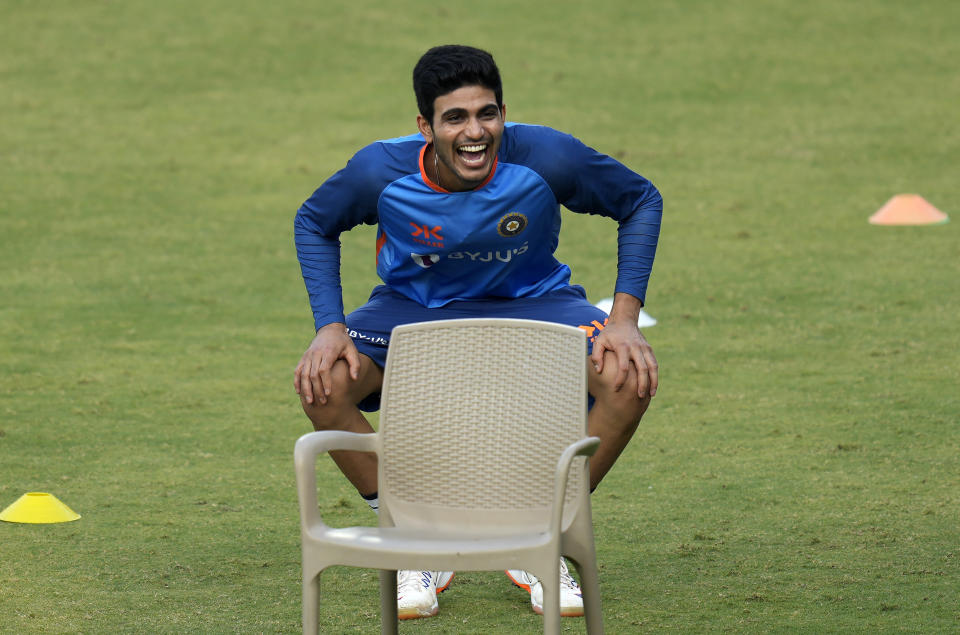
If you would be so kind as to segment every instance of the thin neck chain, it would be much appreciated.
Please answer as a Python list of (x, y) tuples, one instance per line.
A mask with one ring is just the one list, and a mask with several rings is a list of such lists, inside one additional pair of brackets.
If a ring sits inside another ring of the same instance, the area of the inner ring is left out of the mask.
[(439, 169), (438, 156), (435, 144), (433, 149), (434, 155), (435, 173), (438, 186), (444, 189), (442, 183)]

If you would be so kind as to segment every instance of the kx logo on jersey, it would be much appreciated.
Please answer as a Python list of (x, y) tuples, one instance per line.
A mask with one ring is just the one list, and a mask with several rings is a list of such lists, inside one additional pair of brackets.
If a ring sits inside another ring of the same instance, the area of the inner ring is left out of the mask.
[(410, 221), (410, 225), (415, 229), (411, 232), (414, 242), (431, 246), (442, 248), (444, 237), (439, 233), (443, 230), (441, 226), (437, 226), (431, 227), (427, 225), (419, 225)]

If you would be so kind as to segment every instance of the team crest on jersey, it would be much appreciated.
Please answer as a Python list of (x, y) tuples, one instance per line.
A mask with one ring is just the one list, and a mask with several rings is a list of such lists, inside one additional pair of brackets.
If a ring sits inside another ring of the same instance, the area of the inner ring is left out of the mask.
[(510, 237), (515, 236), (523, 231), (527, 225), (527, 218), (522, 214), (514, 212), (507, 214), (500, 219), (497, 228), (498, 233), (504, 237)]
[(439, 254), (425, 254), (427, 255), (411, 253), (410, 255), (413, 261), (422, 268), (426, 269), (437, 263), (440, 259)]

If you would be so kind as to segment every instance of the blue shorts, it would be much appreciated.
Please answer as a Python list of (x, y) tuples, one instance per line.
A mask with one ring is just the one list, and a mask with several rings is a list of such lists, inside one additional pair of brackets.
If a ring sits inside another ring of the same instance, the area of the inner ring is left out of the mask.
[[(453, 301), (441, 307), (427, 308), (381, 284), (374, 288), (367, 302), (346, 316), (348, 332), (359, 352), (369, 357), (382, 369), (385, 365), (390, 335), (394, 327), (403, 324), (426, 321), (463, 318), (512, 318), (540, 320), (583, 328), (588, 334), (588, 353), (596, 336), (606, 323), (607, 313), (589, 303), (582, 286), (570, 285), (539, 297), (508, 299), (493, 299)], [(379, 408), (379, 392), (364, 399), (359, 405), (362, 410), (373, 411)]]

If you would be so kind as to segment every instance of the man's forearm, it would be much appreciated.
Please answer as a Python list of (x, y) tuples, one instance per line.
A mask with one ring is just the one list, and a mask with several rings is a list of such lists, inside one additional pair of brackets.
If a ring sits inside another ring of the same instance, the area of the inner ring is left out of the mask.
[(340, 244), (336, 237), (332, 239), (310, 231), (298, 222), (295, 226), (295, 240), (298, 258), (315, 320), (315, 328), (319, 329), (326, 324), (345, 321), (343, 307), (340, 274)]
[(634, 324), (638, 322), (640, 312), (643, 305), (639, 298), (627, 293), (619, 292), (614, 294), (614, 302), (610, 312), (610, 320), (618, 322), (622, 321)]

